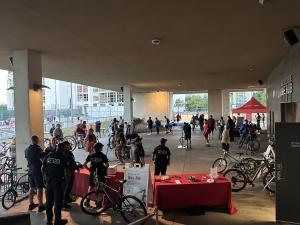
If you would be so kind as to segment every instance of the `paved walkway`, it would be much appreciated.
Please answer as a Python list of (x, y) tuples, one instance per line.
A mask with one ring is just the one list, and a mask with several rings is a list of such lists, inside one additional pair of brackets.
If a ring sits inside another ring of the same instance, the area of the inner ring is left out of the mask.
[[(230, 224), (257, 225), (274, 224), (275, 216), (275, 212), (274, 208), (275, 202), (275, 197), (264, 191), (260, 181), (255, 187), (248, 186), (241, 192), (233, 194), (234, 205), (238, 210), (237, 214), (231, 215), (221, 212), (207, 211), (205, 215), (193, 216), (188, 215), (185, 210), (172, 210), (163, 212), (159, 211), (159, 218), (160, 224), (186, 224), (219, 225)], [(160, 137), (164, 137), (168, 139), (167, 144), (171, 150), (171, 163), (167, 173), (207, 173), (212, 163), (221, 153), (219, 140), (215, 136), (211, 141), (211, 147), (205, 147), (204, 139), (198, 130), (194, 133), (192, 139), (192, 149), (188, 151), (184, 149), (178, 149), (178, 140), (181, 135), (181, 131), (175, 131), (173, 135), (158, 135), (154, 134), (150, 135), (142, 134), (143, 141), (146, 152), (146, 162), (151, 164), (151, 170), (153, 173), (153, 165), (151, 161), (151, 155), (154, 148), (159, 142)], [(69, 219), (69, 224), (78, 224), (82, 225), (95, 224), (126, 224), (117, 212), (109, 211), (105, 214), (98, 217), (89, 216), (81, 212), (78, 201), (72, 204), (72, 210), (63, 212), (63, 217)], [(45, 213), (38, 213), (35, 211), (31, 213), (32, 225), (36, 225), (45, 224), (46, 218)], [(84, 150), (75, 150), (74, 153), (77, 161), (83, 161), (87, 155)], [(9, 211), (27, 211), (27, 202), (26, 200)], [(231, 151), (237, 148), (235, 144), (231, 144)], [(154, 224), (154, 218), (145, 224)], [(113, 159), (111, 152), (109, 157)], [(104, 145), (105, 140), (103, 139)]]

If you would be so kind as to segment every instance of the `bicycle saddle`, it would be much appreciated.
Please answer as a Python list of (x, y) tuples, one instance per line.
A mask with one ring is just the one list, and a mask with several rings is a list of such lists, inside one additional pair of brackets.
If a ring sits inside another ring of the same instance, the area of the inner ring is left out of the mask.
[(240, 156), (245, 154), (242, 152), (237, 152), (236, 154)]

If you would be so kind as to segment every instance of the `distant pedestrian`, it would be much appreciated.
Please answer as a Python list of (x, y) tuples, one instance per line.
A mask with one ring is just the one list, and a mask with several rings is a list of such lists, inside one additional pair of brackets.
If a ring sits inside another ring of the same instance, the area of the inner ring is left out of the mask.
[(181, 119), (181, 117), (179, 113), (178, 115), (177, 113), (176, 118), (177, 124)]
[(230, 116), (228, 116), (227, 125), (229, 128), (230, 143), (231, 142), (235, 141), (234, 140), (234, 123)]
[(262, 117), (263, 128), (264, 126), (265, 128), (265, 114), (263, 112)]
[(51, 136), (52, 137), (53, 137), (53, 133), (55, 129), (55, 124), (52, 124), (52, 127), (51, 127), (49, 132)]
[(222, 149), (226, 151), (229, 151), (229, 144), (230, 140), (229, 131), (229, 127), (228, 124), (222, 133), (222, 138), (221, 142), (222, 146)]
[(157, 135), (159, 135), (161, 123), (160, 120), (158, 120), (157, 116), (155, 119), (155, 124)]
[(209, 135), (210, 133), (213, 137), (213, 133), (215, 128), (215, 120), (211, 114), (210, 117), (207, 121), (208, 125), (208, 127), (209, 131), (208, 129)]
[(191, 128), (190, 124), (185, 122), (183, 126), (184, 136), (185, 141), (186, 139), (187, 145), (187, 149), (192, 148), (191, 145), (191, 132), (192, 128)]
[(209, 128), (208, 121), (206, 120), (204, 120), (204, 123), (203, 134), (205, 138), (206, 142), (206, 146), (209, 146)]
[(202, 113), (199, 117), (199, 122), (200, 130), (203, 131), (204, 125), (204, 116)]
[(155, 166), (155, 170), (154, 175), (166, 175), (167, 167), (169, 165), (170, 161), (170, 156), (171, 154), (169, 148), (167, 147), (166, 146), (167, 139), (163, 138), (161, 138), (160, 141), (160, 145), (155, 148), (153, 153), (152, 155), (152, 159), (154, 162)]
[(61, 127), (61, 125), (60, 124), (56, 124), (56, 127), (53, 132), (53, 137), (54, 137), (59, 141), (63, 140), (63, 133)]
[(151, 135), (152, 133), (153, 125), (153, 121), (151, 117), (149, 117), (149, 119), (147, 121), (147, 126), (150, 132)]
[(218, 122), (219, 136), (219, 140), (223, 139), (222, 138), (222, 134), (224, 130), (225, 124), (225, 122), (222, 115), (220, 119)]
[(93, 147), (96, 142), (96, 139), (97, 141), (95, 134), (94, 136), (94, 131), (91, 127), (88, 132), (87, 136), (86, 136), (84, 141), (85, 143), (86, 150), (89, 154), (90, 156), (93, 152)]
[(96, 135), (100, 137), (101, 139), (101, 121), (99, 120), (95, 122), (95, 127)]
[(260, 130), (260, 125), (261, 117), (259, 113), (257, 113), (256, 118), (256, 123), (257, 121), (256, 125), (258, 130)]

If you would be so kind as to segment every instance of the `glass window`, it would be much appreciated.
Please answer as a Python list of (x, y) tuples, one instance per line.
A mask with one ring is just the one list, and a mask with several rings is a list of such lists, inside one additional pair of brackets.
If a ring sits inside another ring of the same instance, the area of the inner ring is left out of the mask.
[(108, 103), (107, 94), (105, 93), (100, 93), (100, 104), (102, 105), (106, 105)]

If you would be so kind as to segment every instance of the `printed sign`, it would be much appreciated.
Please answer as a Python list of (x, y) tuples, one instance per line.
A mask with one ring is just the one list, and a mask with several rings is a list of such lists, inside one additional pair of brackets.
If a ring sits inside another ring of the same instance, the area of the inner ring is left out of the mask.
[(123, 192), (126, 195), (132, 195), (136, 197), (142, 201), (145, 205), (147, 208), (149, 197), (148, 199), (149, 193), (149, 185), (151, 184), (150, 179), (150, 171), (149, 164), (147, 164), (143, 167), (139, 167), (133, 166), (129, 163), (125, 165), (125, 172), (124, 176), (127, 181), (124, 185)]

